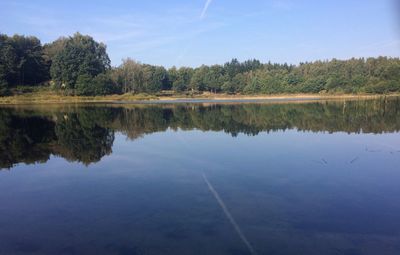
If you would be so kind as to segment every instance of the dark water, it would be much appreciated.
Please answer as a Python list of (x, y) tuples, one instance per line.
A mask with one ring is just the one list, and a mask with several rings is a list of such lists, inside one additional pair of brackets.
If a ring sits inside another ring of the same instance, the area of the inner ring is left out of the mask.
[(400, 254), (400, 100), (395, 98), (364, 101), (295, 103), (285, 104), (233, 104), (229, 105), (207, 104), (84, 106), (27, 106), (0, 108), (0, 254), (292, 254), (296, 255), (331, 254), (357, 255), (364, 254)]

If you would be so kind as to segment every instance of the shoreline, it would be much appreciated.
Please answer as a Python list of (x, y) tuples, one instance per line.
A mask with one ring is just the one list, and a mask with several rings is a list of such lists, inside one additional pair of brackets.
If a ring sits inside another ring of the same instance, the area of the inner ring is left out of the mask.
[(173, 95), (151, 95), (143, 94), (133, 95), (129, 94), (100, 96), (93, 97), (77, 96), (68, 96), (53, 94), (29, 93), (25, 94), (5, 97), (0, 97), (0, 105), (13, 105), (36, 104), (87, 104), (91, 103), (128, 104), (158, 104), (163, 103), (167, 104), (178, 103), (235, 103), (280, 102), (306, 102), (313, 101), (336, 100), (353, 100), (374, 99), (388, 97), (399, 97), (400, 93), (386, 94), (287, 94), (265, 95), (246, 95), (210, 94), (203, 94), (191, 96), (181, 94)]

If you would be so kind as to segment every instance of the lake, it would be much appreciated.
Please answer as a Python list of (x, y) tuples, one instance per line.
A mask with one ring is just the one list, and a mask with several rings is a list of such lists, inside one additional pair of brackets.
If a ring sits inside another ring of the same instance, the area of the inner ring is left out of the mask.
[(219, 103), (213, 102), (169, 104), (27, 105), (0, 107), (0, 254), (266, 254), (321, 255), (400, 254), (400, 98), (382, 98), (373, 100), (294, 102)]

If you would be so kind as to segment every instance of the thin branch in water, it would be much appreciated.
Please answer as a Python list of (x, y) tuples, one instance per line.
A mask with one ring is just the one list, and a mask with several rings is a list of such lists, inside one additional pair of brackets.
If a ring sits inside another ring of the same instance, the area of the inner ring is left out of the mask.
[(219, 204), (225, 215), (228, 219), (241, 239), (248, 249), (250, 253), (251, 254), (255, 255), (257, 254), (255, 250), (245, 236), (240, 227), (237, 223), (221, 198), (217, 192), (209, 181), (204, 173), (203, 172), (203, 177), (204, 181), (207, 185), (210, 191), (213, 195), (217, 202)]
[(350, 161), (350, 164), (352, 164), (360, 158), (358, 156), (354, 158)]

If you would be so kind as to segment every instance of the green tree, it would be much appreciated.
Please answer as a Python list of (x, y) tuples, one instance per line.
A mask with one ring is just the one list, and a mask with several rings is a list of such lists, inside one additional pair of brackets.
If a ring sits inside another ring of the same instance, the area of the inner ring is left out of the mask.
[(91, 75), (87, 74), (82, 74), (77, 77), (76, 86), (76, 94), (79, 95), (87, 96), (94, 95), (95, 92), (93, 84), (93, 78)]
[(43, 49), (43, 55), (46, 66), (46, 71), (50, 78), (50, 71), (51, 65), (55, 57), (56, 56), (64, 49), (69, 38), (65, 37), (61, 37), (56, 40), (50, 43), (44, 44)]
[(50, 43), (44, 44), (43, 48), (43, 52), (45, 60), (51, 62), (60, 52), (64, 50), (69, 39), (66, 37), (61, 37), (56, 40)]
[(191, 78), (189, 86), (192, 91), (201, 91), (205, 90), (205, 84), (204, 80), (209, 70), (209, 67), (202, 65), (201, 67), (197, 68), (194, 70), (192, 78)]
[(9, 90), (7, 82), (4, 80), (0, 79), (0, 96), (7, 96), (9, 94)]
[(116, 87), (113, 81), (110, 76), (106, 73), (102, 73), (94, 77), (92, 81), (94, 89), (94, 95), (103, 95), (114, 94), (118, 92)]
[(143, 69), (144, 75), (144, 90), (147, 92), (153, 92), (161, 91), (164, 87), (168, 86), (168, 74), (165, 68), (156, 66), (146, 65), (145, 65)]
[(6, 35), (0, 34), (0, 85), (3, 91), (7, 89), (10, 84), (16, 81), (18, 72), (17, 63), (17, 56), (14, 48), (12, 44), (12, 40)]
[(224, 70), (222, 66), (218, 65), (214, 65), (210, 67), (204, 78), (204, 82), (206, 89), (212, 92), (216, 93), (221, 90), (221, 87), (224, 81), (223, 77), (224, 73)]
[(16, 83), (22, 85), (28, 84), (30, 85), (34, 85), (44, 81), (48, 79), (48, 75), (42, 49), (41, 43), (39, 39), (33, 36), (29, 36), (27, 37), (18, 35), (14, 35), (11, 40), (17, 57), (17, 66), (18, 70), (17, 75), (17, 79)]
[(122, 93), (126, 93), (130, 92), (132, 93), (139, 92), (143, 87), (144, 80), (143, 69), (142, 65), (130, 58), (122, 59), (122, 64), (113, 70), (112, 75), (114, 82), (118, 84), (119, 88)]
[(76, 86), (76, 94), (79, 95), (89, 96), (104, 95), (112, 94), (117, 93), (117, 88), (114, 83), (110, 76), (110, 75), (103, 73), (93, 77), (92, 77), (88, 74), (79, 75), (77, 79)]
[(78, 76), (87, 74), (93, 77), (110, 69), (110, 60), (106, 52), (106, 47), (104, 44), (96, 42), (92, 37), (76, 33), (73, 37), (69, 37), (65, 43), (65, 47), (59, 52), (55, 56), (52, 62), (51, 69), (51, 75), (57, 87), (64, 87), (68, 89), (75, 89), (75, 87)]
[(39, 39), (32, 36), (25, 37), (25, 36), (16, 35), (9, 37), (6, 35), (0, 35), (0, 78), (3, 82), (3, 87), (5, 83), (9, 86), (20, 85), (34, 85), (42, 82), (48, 79), (49, 77), (43, 55), (42, 47)]
[(178, 71), (176, 67), (174, 66), (169, 69), (168, 70), (169, 82), (169, 86), (172, 90), (174, 85), (173, 84), (177, 81), (178, 77)]
[(186, 67), (182, 67), (177, 70), (177, 75), (176, 79), (173, 83), (173, 89), (176, 91), (186, 91), (190, 83), (193, 73), (193, 69), (191, 68)]

